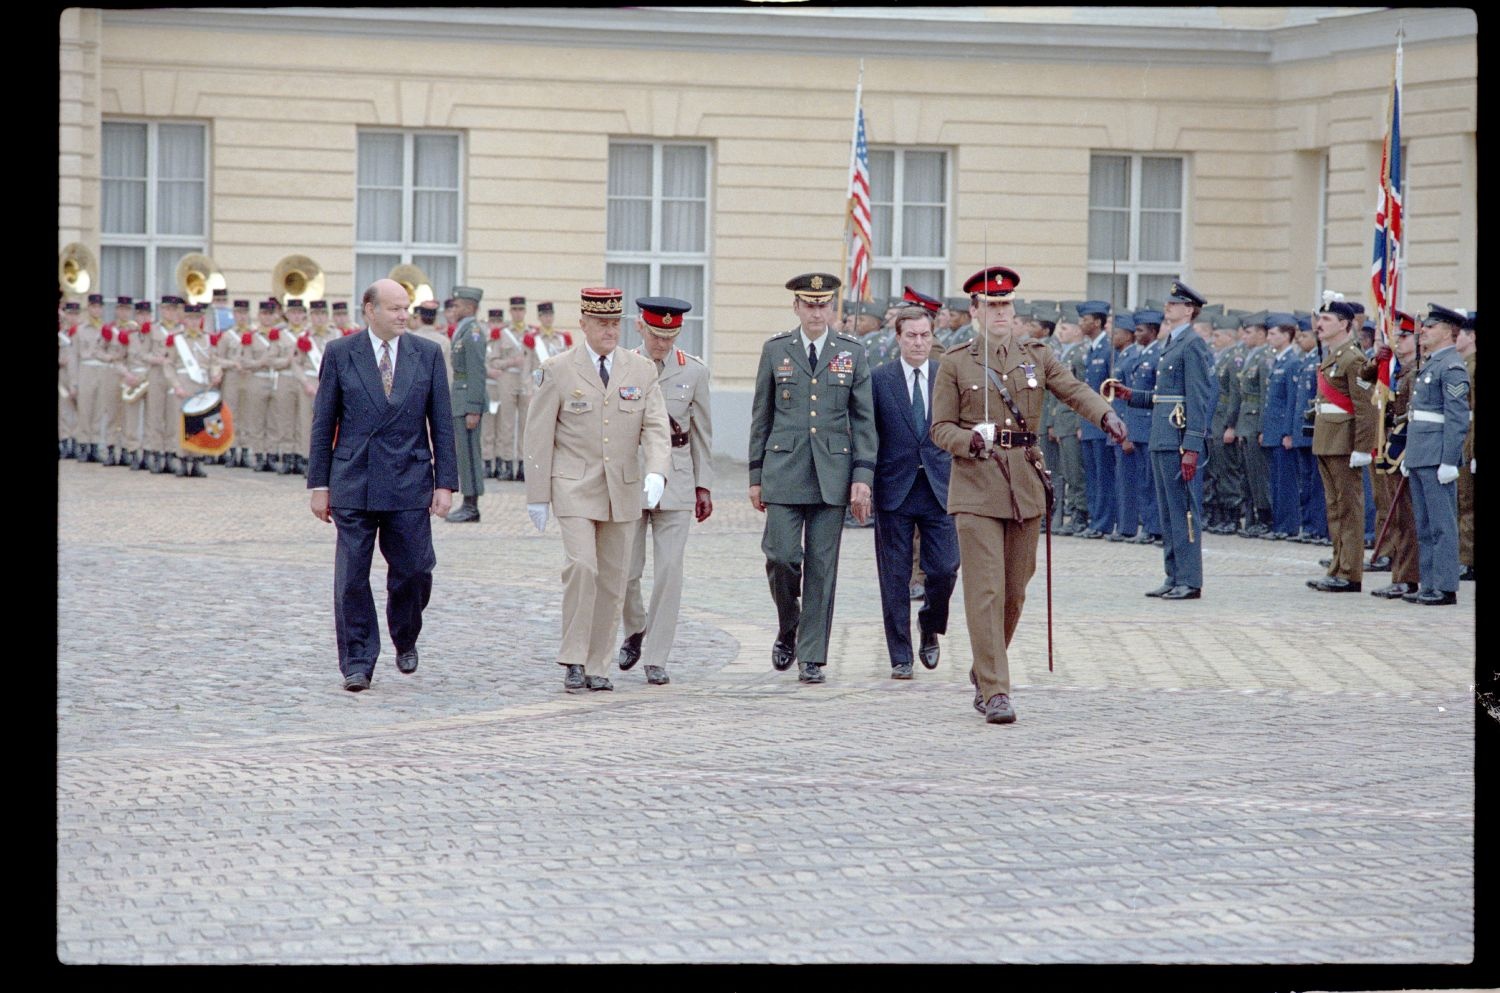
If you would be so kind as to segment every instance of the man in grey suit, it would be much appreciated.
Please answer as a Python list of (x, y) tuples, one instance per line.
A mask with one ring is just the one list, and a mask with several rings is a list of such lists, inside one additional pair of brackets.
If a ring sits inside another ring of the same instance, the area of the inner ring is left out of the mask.
[(782, 672), (800, 659), (799, 682), (823, 683), (845, 506), (849, 506), (859, 524), (868, 519), (878, 443), (874, 419), (868, 359), (859, 339), (829, 330), (834, 297), (842, 282), (828, 273), (807, 273), (787, 281), (800, 328), (773, 336), (763, 345), (753, 397), (749, 450), (749, 498), (754, 509), (767, 513), (763, 541), (769, 584), (778, 613), (779, 631), (772, 649), (772, 666)]

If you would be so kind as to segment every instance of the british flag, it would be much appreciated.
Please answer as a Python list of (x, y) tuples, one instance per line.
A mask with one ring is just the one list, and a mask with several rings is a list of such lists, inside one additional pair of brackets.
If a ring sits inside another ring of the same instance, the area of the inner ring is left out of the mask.
[(847, 202), (850, 224), (850, 289), (862, 300), (870, 300), (869, 280), (872, 251), (872, 214), (870, 196), (869, 159), (864, 115), (860, 106), (856, 107), (856, 129)]
[[(1377, 319), (1378, 341), (1388, 342), (1396, 328), (1396, 309), (1399, 303), (1401, 242), (1403, 237), (1402, 168), (1401, 157), (1400, 114), (1402, 79), (1402, 46), (1398, 38), (1389, 115), (1383, 150), (1376, 210), (1371, 282)], [(1379, 379), (1387, 396), (1391, 395), (1392, 363), (1388, 360), (1380, 364)]]

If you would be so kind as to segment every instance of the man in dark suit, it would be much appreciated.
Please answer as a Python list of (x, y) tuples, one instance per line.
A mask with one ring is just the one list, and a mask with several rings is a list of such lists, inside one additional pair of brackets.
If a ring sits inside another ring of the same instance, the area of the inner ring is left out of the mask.
[(876, 558), (886, 639), (894, 679), (913, 678), (909, 587), (912, 571), (914, 529), (919, 530), (925, 601), (917, 614), (921, 638), (919, 656), (926, 668), (935, 669), (939, 660), (939, 636), (946, 633), (949, 605), (959, 563), (956, 529), (946, 510), (951, 456), (930, 440), (931, 398), (937, 363), (929, 359), (933, 344), (932, 321), (925, 310), (915, 307), (899, 310), (894, 321), (900, 360), (879, 365), (870, 376), (879, 442), (874, 480)]
[(452, 418), (442, 348), (420, 337), (405, 335), (409, 297), (398, 282), (382, 278), (365, 291), (362, 308), (367, 330), (332, 340), (325, 349), (314, 405), (307, 476), (312, 514), (337, 526), (334, 611), (339, 663), (346, 691), (367, 690), (381, 646), (368, 573), (377, 539), (388, 565), (387, 618), (400, 672), (413, 673), (418, 665), (417, 641), (430, 592), (435, 561), (429, 515), (445, 516), (458, 483)]

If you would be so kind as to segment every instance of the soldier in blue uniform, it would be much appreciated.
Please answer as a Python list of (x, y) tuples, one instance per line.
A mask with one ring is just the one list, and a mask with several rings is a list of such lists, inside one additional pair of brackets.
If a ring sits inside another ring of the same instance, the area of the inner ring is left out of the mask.
[[(1133, 452), (1127, 452), (1126, 456), (1137, 490), (1137, 503), (1143, 528), (1132, 543), (1142, 544), (1161, 543), (1163, 530), (1149, 450), (1151, 411), (1126, 406), (1124, 415)], [(1164, 315), (1158, 310), (1140, 310), (1135, 313), (1135, 343), (1140, 350), (1128, 376), (1123, 377), (1126, 386), (1134, 390), (1150, 391), (1155, 388), (1162, 344), (1158, 337)]]
[[(1107, 535), (1107, 540), (1113, 542), (1133, 540), (1140, 531), (1138, 498), (1132, 464), (1128, 464), (1128, 456), (1136, 453), (1128, 434), (1120, 443), (1111, 438), (1106, 440), (1106, 458), (1113, 460), (1115, 481), (1114, 503), (1116, 510), (1116, 529)], [(1134, 343), (1135, 322), (1132, 314), (1127, 312), (1115, 315), (1111, 331), (1111, 342), (1114, 352), (1112, 376), (1123, 383), (1133, 374), (1140, 350)], [(1111, 402), (1116, 414), (1124, 423), (1127, 406), (1122, 399), (1116, 398)]]
[(1202, 586), (1202, 478), (1196, 473), (1203, 457), (1217, 399), (1211, 350), (1190, 327), (1207, 301), (1180, 280), (1174, 282), (1164, 308), (1165, 339), (1155, 389), (1136, 392), (1125, 386), (1116, 388), (1131, 406), (1152, 409), (1150, 446), (1158, 503), (1161, 510), (1166, 581), (1145, 596), (1171, 600), (1199, 599)]
[[(1080, 437), (1089, 521), (1089, 526), (1078, 535), (1085, 538), (1098, 539), (1114, 531), (1116, 523), (1116, 508), (1113, 459), (1105, 443), (1106, 435), (1098, 426), (1085, 421), (1080, 424)], [(1085, 381), (1090, 388), (1098, 390), (1110, 375), (1113, 350), (1107, 325), (1111, 307), (1107, 302), (1095, 300), (1079, 304), (1080, 325), (1085, 337)]]
[(1272, 531), (1266, 536), (1273, 540), (1282, 540), (1296, 535), (1300, 528), (1300, 500), (1294, 448), (1296, 435), (1300, 435), (1300, 411), (1295, 408), (1297, 374), (1300, 369), (1300, 361), (1293, 341), (1298, 329), (1295, 316), (1289, 313), (1272, 313), (1267, 318), (1267, 338), (1271, 355), (1271, 366), (1266, 388), (1259, 444), (1269, 464), (1271, 509), (1273, 518)]
[(1460, 570), (1458, 544), (1457, 483), (1465, 438), (1469, 429), (1469, 400), (1470, 382), (1465, 362), (1454, 346), (1456, 336), (1466, 321), (1465, 315), (1432, 303), (1421, 327), (1421, 345), (1428, 356), (1415, 380), (1408, 412), (1408, 437), (1402, 471), (1408, 475), (1419, 543), (1420, 590), (1402, 596), (1404, 601), (1426, 605), (1456, 605)]
[(1310, 314), (1297, 314), (1298, 330), (1296, 344), (1299, 351), (1293, 407), (1295, 414), (1293, 442), (1298, 478), (1301, 525), (1300, 540), (1305, 543), (1329, 544), (1325, 499), (1315, 457), (1312, 451), (1313, 419), (1315, 415), (1318, 371), (1320, 360)]

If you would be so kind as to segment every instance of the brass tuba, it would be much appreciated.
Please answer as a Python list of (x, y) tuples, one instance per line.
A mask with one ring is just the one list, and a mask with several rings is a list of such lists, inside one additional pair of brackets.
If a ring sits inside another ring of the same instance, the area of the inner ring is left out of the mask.
[(411, 300), (407, 311), (414, 313), (417, 306), (421, 303), (435, 299), (435, 294), (430, 284), (430, 279), (420, 267), (410, 263), (395, 266), (388, 274), (388, 278), (401, 284)]
[(58, 267), (59, 286), (67, 294), (80, 296), (88, 293), (91, 288), (94, 276), (98, 270), (98, 264), (92, 252), (84, 245), (76, 241), (65, 246), (60, 255)]
[[(141, 382), (132, 387), (122, 381), (120, 385), (120, 398), (122, 403), (129, 404), (139, 401), (147, 392), (149, 385), (149, 374), (142, 377)], [(128, 321), (116, 328), (131, 334), (136, 334), (140, 332), (141, 327), (136, 321)]]
[(190, 253), (180, 260), (175, 271), (175, 280), (177, 285), (183, 292), (187, 303), (207, 303), (211, 301), (213, 290), (227, 287), (226, 279), (211, 257), (200, 253)]
[(298, 298), (305, 302), (323, 298), (325, 290), (325, 274), (317, 262), (307, 256), (295, 254), (284, 257), (275, 265), (272, 276), (272, 293), (284, 306), (287, 299)]

